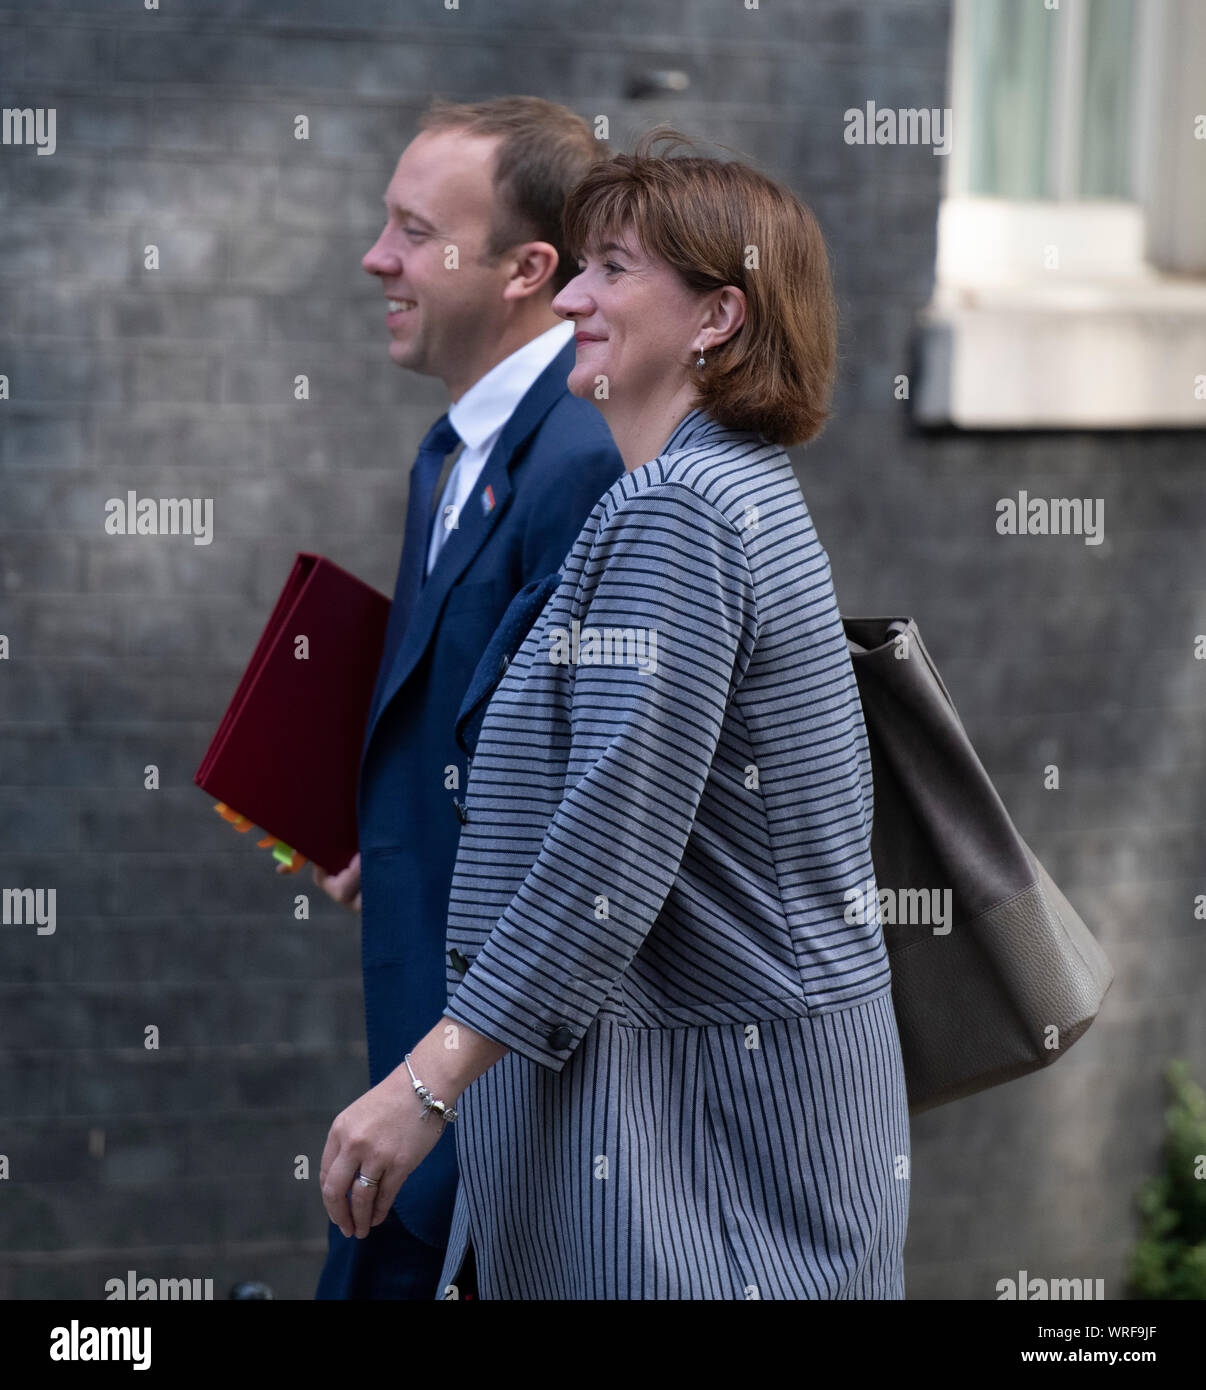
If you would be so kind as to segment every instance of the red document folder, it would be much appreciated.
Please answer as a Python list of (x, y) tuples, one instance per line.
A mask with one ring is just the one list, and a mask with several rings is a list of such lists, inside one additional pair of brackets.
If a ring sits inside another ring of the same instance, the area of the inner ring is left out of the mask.
[[(342, 870), (357, 851), (356, 789), (362, 745), (391, 606), (388, 598), (322, 556), (300, 552), (194, 782), (227, 806), (331, 873)], [(308, 643), (308, 655), (300, 657), (302, 637)]]

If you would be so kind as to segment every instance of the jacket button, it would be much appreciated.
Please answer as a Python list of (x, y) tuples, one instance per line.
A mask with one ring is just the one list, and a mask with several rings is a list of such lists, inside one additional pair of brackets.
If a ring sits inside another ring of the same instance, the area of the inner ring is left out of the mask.
[(504, 654), (500, 661), (498, 673), (498, 678), (500, 681), (508, 669), (510, 662), (510, 657)]
[(468, 960), (457, 950), (454, 948), (448, 952), (449, 960), (454, 970), (460, 974), (465, 974), (469, 966)]
[(551, 1048), (556, 1051), (568, 1049), (573, 1041), (573, 1035), (569, 1027), (563, 1024), (559, 1025), (550, 1032), (547, 1040)]
[(461, 825), (467, 824), (469, 820), (469, 816), (467, 806), (460, 799), (453, 797), (453, 803), (457, 817)]

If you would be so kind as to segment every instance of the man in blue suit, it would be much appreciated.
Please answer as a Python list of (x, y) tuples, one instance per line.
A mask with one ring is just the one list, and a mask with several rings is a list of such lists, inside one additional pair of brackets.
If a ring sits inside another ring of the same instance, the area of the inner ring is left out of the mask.
[[(444, 380), (452, 406), (427, 434), (412, 471), (405, 539), (394, 603), (363, 748), (358, 797), (360, 852), (339, 875), (315, 872), (316, 882), (339, 901), (360, 910), (370, 1080), (374, 1087), (398, 1066), (446, 1005), (446, 915), (468, 767), (455, 740), (454, 719), (479, 659), (514, 595), (560, 567), (596, 501), (624, 471), (600, 412), (565, 388), (575, 357), (572, 325), (551, 312), (551, 300), (576, 272), (562, 243), (560, 217), (565, 194), (608, 149), (576, 113), (537, 98), (511, 97), (468, 105), (434, 102), (397, 165), (385, 195), (387, 223), (362, 265), (382, 283), (392, 359), (400, 366)], [(401, 1189), (388, 1217), (360, 1242), (332, 1225), (317, 1298), (433, 1298), (444, 1256), (456, 1187), (455, 1135), (446, 1132)], [(462, 445), (432, 518), (429, 513), (446, 456)]]

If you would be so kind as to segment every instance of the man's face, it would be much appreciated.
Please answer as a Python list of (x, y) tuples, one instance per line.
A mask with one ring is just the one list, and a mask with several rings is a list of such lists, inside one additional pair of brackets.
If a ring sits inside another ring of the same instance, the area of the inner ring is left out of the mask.
[(496, 139), (454, 131), (421, 132), (404, 150), (385, 193), (387, 219), (383, 231), (361, 264), (380, 279), (385, 298), (401, 305), (383, 304), (392, 358), (398, 365), (420, 373), (442, 377), (452, 390), (478, 355), (479, 345), (495, 337), (509, 265), (505, 256), (494, 268), (480, 264), (486, 247), (494, 201), (492, 175)]

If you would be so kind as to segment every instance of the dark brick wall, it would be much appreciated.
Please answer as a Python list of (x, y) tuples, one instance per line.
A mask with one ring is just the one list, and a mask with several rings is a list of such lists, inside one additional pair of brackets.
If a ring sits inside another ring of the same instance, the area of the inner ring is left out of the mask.
[[(930, 287), (941, 162), (924, 149), (847, 147), (841, 136), (847, 106), (946, 106), (947, 0), (819, 0), (745, 10), (737, 0), (466, 0), (452, 13), (435, 0), (199, 0), (147, 14), (125, 0), (45, 0), (0, 6), (0, 105), (56, 107), (58, 148), (52, 158), (0, 147), (0, 368), (12, 385), (0, 409), (0, 626), (13, 651), (0, 666), (0, 885), (56, 888), (58, 931), (0, 930), (0, 1144), (12, 1174), (0, 1187), (0, 1297), (102, 1297), (104, 1281), (131, 1268), (153, 1275), (268, 1279), (280, 1297), (310, 1297), (326, 1241), (316, 1170), (330, 1120), (366, 1083), (355, 920), (313, 895), (311, 921), (293, 920), (294, 884), (213, 815), (191, 778), (296, 550), (319, 550), (389, 591), (400, 545), (407, 469), (424, 428), (444, 406), (437, 383), (400, 374), (388, 359), (377, 290), (358, 263), (378, 232), (381, 191), (427, 97), (533, 92), (609, 118), (616, 143), (657, 117), (748, 152), (813, 203), (831, 244), (844, 318), (844, 365), (835, 421), (798, 467), (846, 612), (913, 612), (1017, 823), (1108, 947), (1119, 975), (1101, 1022), (1055, 1069), (916, 1120), (907, 1277), (910, 1297), (993, 1298), (995, 1281), (1018, 1270), (1104, 1278), (1119, 1297), (1136, 1184), (1159, 1158), (1162, 1061), (1183, 1054), (1204, 1070), (1202, 926), (1192, 921), (1206, 825), (1203, 672), (1190, 643), (1206, 626), (1206, 511), (1200, 435), (917, 436), (892, 391)], [(994, 535), (994, 502), (1024, 487), (1033, 495), (1104, 496), (1107, 541)], [(213, 497), (214, 542), (106, 536), (103, 501), (132, 487), (141, 495)], [(691, 88), (672, 99), (629, 99), (634, 76), (668, 66), (690, 74)], [(1042, 790), (1048, 762), (1061, 766), (1061, 791)], [(310, 376), (312, 400), (292, 399), (296, 373)], [(161, 790), (142, 790), (145, 764), (160, 766)], [(142, 269), (146, 243), (160, 246), (161, 269)], [(296, 113), (309, 115), (310, 141), (292, 138)], [(308, 1155), (314, 1177), (293, 1178), (297, 1153)], [(159, 1026), (159, 1051), (143, 1049), (146, 1025)]]

